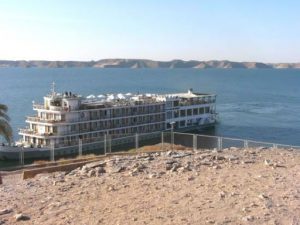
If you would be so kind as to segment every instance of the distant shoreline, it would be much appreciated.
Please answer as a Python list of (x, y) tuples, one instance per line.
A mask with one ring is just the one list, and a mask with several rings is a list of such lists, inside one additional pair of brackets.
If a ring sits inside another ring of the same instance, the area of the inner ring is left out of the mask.
[(23, 60), (0, 60), (0, 68), (9, 68), (14, 67), (27, 68), (31, 68), (35, 67), (40, 68), (73, 68), (77, 67), (84, 68), (129, 68), (133, 69), (142, 68), (166, 68), (170, 69), (177, 68), (181, 68), (208, 69), (212, 68), (225, 69), (233, 69), (237, 68), (242, 69), (300, 69), (300, 63), (272, 63), (250, 62), (237, 62), (225, 60), (218, 61), (216, 60), (206, 61), (188, 60), (190, 61), (178, 60), (164, 61), (160, 61), (141, 59), (103, 59), (96, 61), (58, 61), (36, 60), (31, 60), (27, 61)]

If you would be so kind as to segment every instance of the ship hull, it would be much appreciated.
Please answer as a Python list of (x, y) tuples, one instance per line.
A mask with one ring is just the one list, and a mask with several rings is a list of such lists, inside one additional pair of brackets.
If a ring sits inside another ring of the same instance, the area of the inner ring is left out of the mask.
[[(22, 153), (23, 155), (24, 160), (31, 160), (48, 159), (48, 161), (51, 157), (51, 150), (48, 148), (27, 148), (23, 149), (20, 147), (1, 146), (0, 151), (0, 160), (20, 160)], [(64, 148), (56, 149), (54, 151), (54, 155), (55, 159), (65, 157), (63, 156), (78, 155), (79, 153), (79, 147), (77, 146), (69, 146)], [(104, 144), (89, 144), (89, 146), (82, 146), (82, 152), (85, 153), (90, 152), (97, 153), (95, 151), (98, 150), (97, 154), (102, 154), (104, 153), (103, 148)]]
[[(15, 161), (20, 159), (22, 154), (24, 154), (24, 159), (26, 160), (51, 159), (51, 150), (48, 148), (25, 148), (9, 146), (0, 146), (0, 160), (13, 160)], [(108, 153), (110, 148), (114, 146), (113, 151), (131, 149), (135, 148), (135, 136), (130, 136), (132, 137), (127, 137), (115, 139), (112, 140), (110, 146), (106, 146)], [(100, 141), (102, 142), (82, 144), (82, 153), (86, 154), (91, 153), (99, 155), (105, 153), (105, 146), (104, 141)], [(54, 155), (55, 159), (73, 155), (79, 155), (79, 146), (77, 145), (75, 146), (70, 146), (57, 149), (54, 150)], [(207, 128), (211, 128), (215, 126), (216, 123), (206, 124), (207, 125), (185, 127), (174, 130), (176, 132), (200, 131)], [(140, 136), (139, 140), (144, 141), (154, 139), (160, 141), (161, 132), (154, 133), (144, 134)]]

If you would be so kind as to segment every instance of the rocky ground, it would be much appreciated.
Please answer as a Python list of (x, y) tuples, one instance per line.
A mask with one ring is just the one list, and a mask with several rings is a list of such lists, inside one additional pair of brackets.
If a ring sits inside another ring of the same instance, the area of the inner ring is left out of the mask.
[(275, 224), (300, 224), (300, 153), (295, 150), (261, 149), (240, 149), (233, 148), (220, 151), (171, 151), (159, 153), (143, 153), (136, 156), (130, 156), (114, 157), (105, 161), (88, 164), (69, 173), (60, 172), (51, 174), (41, 174), (30, 180), (21, 180), (20, 175), (5, 176), (0, 187), (0, 224), (124, 224)]

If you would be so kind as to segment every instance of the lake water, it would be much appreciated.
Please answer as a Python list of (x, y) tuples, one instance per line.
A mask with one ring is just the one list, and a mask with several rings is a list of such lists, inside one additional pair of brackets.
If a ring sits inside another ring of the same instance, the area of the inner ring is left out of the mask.
[(18, 128), (25, 126), (25, 116), (34, 114), (32, 107), (32, 101), (42, 103), (44, 95), (50, 92), (50, 85), (54, 81), (59, 92), (70, 91), (87, 96), (91, 94), (97, 95), (110, 92), (125, 93), (129, 92), (154, 93), (186, 92), (190, 87), (199, 92), (217, 93), (217, 103), (217, 109), (220, 121), (216, 129), (216, 135), (242, 138), (296, 145), (300, 145), (300, 70), (284, 69), (280, 70), (268, 69), (255, 69), (251, 70), (241, 69), (209, 69), (205, 70), (187, 69), (107, 69), (85, 68), (63, 68), (55, 69), (33, 68), (0, 68), (0, 102), (8, 105), (15, 138), (19, 139), (17, 134)]

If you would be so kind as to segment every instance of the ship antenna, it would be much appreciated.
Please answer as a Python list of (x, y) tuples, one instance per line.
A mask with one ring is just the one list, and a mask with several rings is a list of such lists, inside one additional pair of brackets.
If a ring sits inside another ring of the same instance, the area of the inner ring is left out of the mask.
[(51, 86), (51, 91), (53, 97), (55, 94), (55, 82), (53, 82)]

